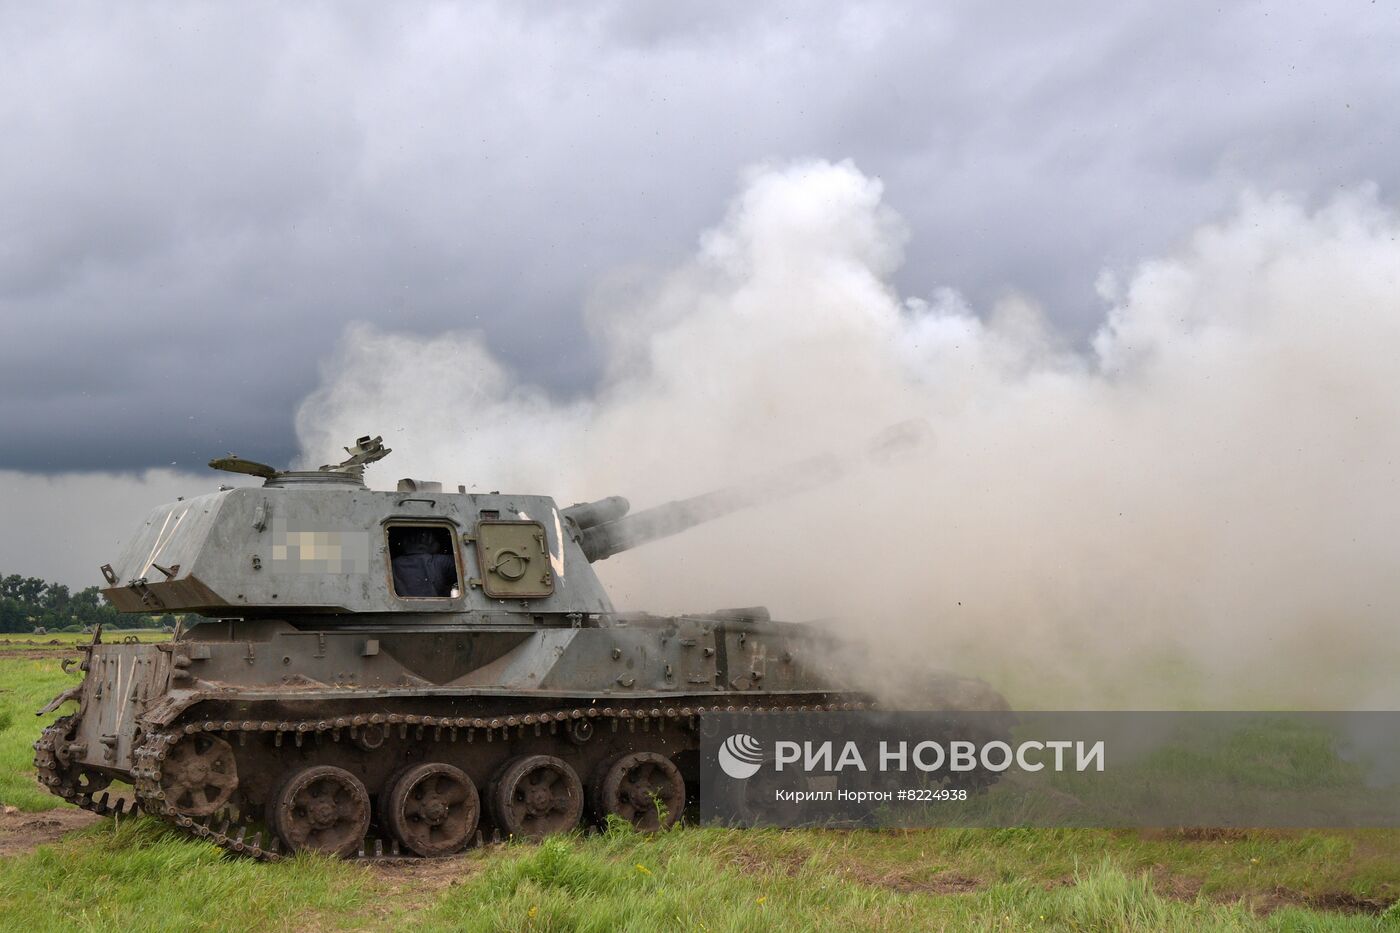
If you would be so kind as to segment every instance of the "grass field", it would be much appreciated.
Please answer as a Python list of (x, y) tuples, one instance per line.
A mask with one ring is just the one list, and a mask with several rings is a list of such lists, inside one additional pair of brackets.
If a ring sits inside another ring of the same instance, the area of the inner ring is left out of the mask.
[[(0, 635), (0, 653), (9, 652), (31, 652), (37, 650), (59, 650), (79, 644), (88, 644), (94, 636), (84, 633), (59, 632), (41, 635), (31, 634), (10, 634)], [(168, 640), (171, 635), (155, 629), (138, 629), (129, 631), (107, 631), (103, 633), (103, 640), (108, 643), (126, 638), (133, 638), (143, 643), (150, 643)]]
[[(456, 859), (399, 867), (375, 867), (310, 858), (269, 865), (226, 857), (214, 847), (184, 839), (145, 817), (79, 828), (49, 843), (0, 858), (0, 930), (361, 930), (612, 930), (916, 929), (1231, 930), (1367, 930), (1400, 926), (1400, 908), (1386, 909), (1400, 894), (1400, 831), (1281, 831), (1193, 833), (1088, 830), (742, 831), (690, 827), (651, 837), (620, 830), (529, 845), (491, 846)], [(38, 788), (28, 761), (40, 723), (32, 712), (72, 681), (53, 658), (0, 657), (0, 802), (21, 812), (5, 814), (0, 833), (35, 832), (61, 803)]]

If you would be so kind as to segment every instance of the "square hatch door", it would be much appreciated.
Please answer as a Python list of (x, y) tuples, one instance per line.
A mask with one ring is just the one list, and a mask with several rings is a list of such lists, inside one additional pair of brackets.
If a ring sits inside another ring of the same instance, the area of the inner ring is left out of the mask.
[(528, 521), (480, 520), (476, 528), (476, 544), (483, 591), (492, 598), (537, 598), (552, 595), (554, 586), (545, 529), (539, 522)]

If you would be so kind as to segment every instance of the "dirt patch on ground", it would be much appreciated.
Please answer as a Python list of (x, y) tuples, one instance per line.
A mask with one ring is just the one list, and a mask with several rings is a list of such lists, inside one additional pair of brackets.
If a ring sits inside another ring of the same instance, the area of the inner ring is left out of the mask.
[(1214, 842), (1221, 841), (1232, 842), (1244, 840), (1253, 835), (1260, 835), (1259, 831), (1252, 831), (1236, 828), (1208, 827), (1185, 827), (1170, 829), (1146, 829), (1140, 831), (1140, 837), (1146, 840), (1175, 842), (1179, 841), (1202, 842)]
[(1277, 888), (1267, 894), (1244, 898), (1241, 902), (1258, 915), (1266, 916), (1286, 907), (1303, 907), (1321, 911), (1360, 915), (1377, 915), (1386, 911), (1394, 902), (1394, 898), (1364, 897), (1348, 892), (1326, 892), (1318, 894), (1305, 894), (1283, 888)]
[[(883, 868), (867, 865), (843, 865), (831, 869), (832, 874), (843, 879), (899, 892), (943, 895), (969, 893), (983, 887), (982, 881), (954, 873), (943, 873), (930, 876), (922, 874), (918, 869)], [(716, 853), (726, 866), (746, 875), (777, 872), (792, 877), (809, 867), (811, 857), (810, 853), (796, 852), (776, 853), (739, 847)]]
[(799, 853), (767, 854), (744, 849), (739, 849), (721, 853), (726, 862), (726, 867), (737, 869), (742, 874), (751, 874), (777, 871), (788, 876), (796, 876), (807, 863), (810, 856)]
[(448, 888), (463, 883), (484, 868), (485, 849), (474, 849), (458, 855), (438, 858), (373, 861), (364, 863), (364, 871), (373, 878), (382, 894), (376, 898), (377, 908), (371, 907), (380, 921), (388, 921), (395, 913), (416, 911), (432, 904)]
[(29, 852), (41, 845), (58, 840), (68, 832), (88, 826), (103, 819), (96, 814), (78, 809), (60, 808), (40, 813), (28, 813), (7, 808), (5, 812), (0, 812), (0, 857), (12, 856)]
[(1155, 865), (1149, 873), (1153, 890), (1161, 897), (1184, 902), (1193, 902), (1197, 900), (1204, 884), (1201, 879), (1173, 874), (1161, 865)]
[[(80, 661), (83, 649), (91, 642), (85, 635), (83, 642), (77, 642), (38, 638), (28, 639), (0, 639), (0, 659), (8, 658), (23, 659), (41, 659), (71, 657)], [(157, 644), (168, 639), (157, 636), (139, 638), (138, 644)], [(122, 635), (109, 637), (107, 644), (123, 644)]]
[(414, 887), (445, 887), (462, 880), (481, 870), (483, 858), (475, 850), (457, 855), (437, 858), (408, 858), (365, 862), (365, 869), (391, 886)]
[[(1207, 895), (1218, 904), (1242, 906), (1258, 916), (1267, 916), (1286, 907), (1299, 907), (1326, 912), (1374, 915), (1383, 913), (1396, 899), (1383, 897), (1364, 897), (1348, 892), (1338, 891), (1308, 894), (1281, 887), (1277, 887), (1270, 891), (1262, 893), (1218, 893)], [(1158, 864), (1150, 872), (1153, 888), (1160, 897), (1186, 902), (1195, 902), (1200, 896), (1203, 884), (1200, 879), (1173, 874)]]
[(842, 876), (863, 884), (889, 889), (900, 893), (946, 895), (971, 893), (981, 888), (984, 884), (979, 880), (955, 873), (942, 873), (931, 876), (922, 876), (917, 873), (895, 869), (882, 872), (870, 866), (857, 866), (843, 870)]
[[(453, 856), (432, 859), (388, 858), (357, 863), (367, 881), (368, 901), (354, 912), (354, 929), (392, 929), (403, 923), (404, 917), (429, 908), (451, 887), (463, 883), (486, 867), (485, 854), (495, 847), (474, 848)], [(326, 933), (345, 929), (347, 914), (342, 911), (329, 911), (317, 917), (299, 919), (295, 927), (301, 933)]]
[(81, 660), (81, 654), (71, 647), (61, 648), (9, 649), (0, 651), (0, 659), (22, 659), (26, 660), (59, 659), (65, 657), (71, 657), (76, 661)]

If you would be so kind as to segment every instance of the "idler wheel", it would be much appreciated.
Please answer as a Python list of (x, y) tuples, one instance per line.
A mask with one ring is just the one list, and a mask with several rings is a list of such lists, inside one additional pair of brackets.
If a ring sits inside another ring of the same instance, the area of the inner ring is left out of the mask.
[(385, 828), (407, 849), (421, 856), (439, 856), (454, 852), (465, 846), (477, 828), (480, 812), (479, 794), (470, 777), (454, 766), (443, 763), (423, 763), (400, 773), (383, 798), (381, 817)]
[(363, 783), (348, 771), (329, 765), (308, 767), (291, 775), (282, 785), (272, 801), (269, 822), (288, 848), (294, 852), (313, 851), (336, 856), (347, 856), (357, 851), (369, 827), (371, 810), (369, 795)]
[(239, 784), (234, 753), (229, 743), (218, 737), (206, 734), (194, 734), (175, 744), (162, 764), (160, 785), (166, 804), (176, 811), (189, 816), (205, 816), (215, 812), (227, 804)]
[(686, 796), (685, 782), (678, 768), (670, 759), (659, 753), (642, 751), (616, 756), (602, 763), (594, 774), (592, 802), (594, 813), (601, 822), (611, 813), (626, 820), (639, 830), (652, 831), (670, 827), (679, 819), (684, 808)]
[(572, 767), (559, 758), (546, 755), (520, 756), (509, 761), (493, 785), (489, 795), (493, 817), (501, 830), (512, 836), (528, 838), (540, 838), (549, 834), (571, 830), (579, 823), (583, 808), (583, 789), (580, 779)]

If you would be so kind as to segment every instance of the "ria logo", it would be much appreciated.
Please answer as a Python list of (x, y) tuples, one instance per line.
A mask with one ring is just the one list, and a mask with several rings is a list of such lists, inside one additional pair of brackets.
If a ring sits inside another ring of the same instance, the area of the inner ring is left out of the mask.
[(718, 752), (718, 761), (723, 772), (729, 777), (737, 780), (752, 777), (762, 766), (763, 756), (762, 745), (749, 734), (737, 733), (725, 740)]

